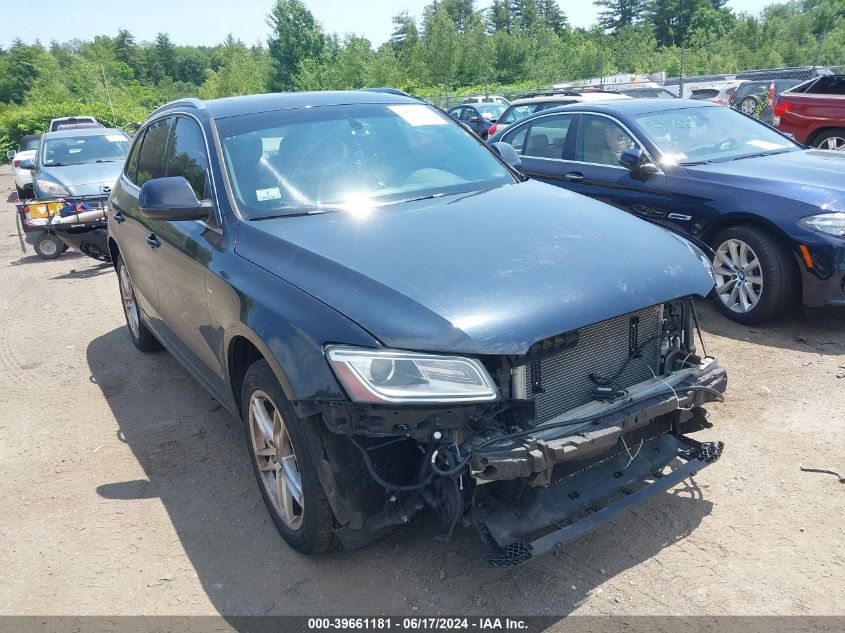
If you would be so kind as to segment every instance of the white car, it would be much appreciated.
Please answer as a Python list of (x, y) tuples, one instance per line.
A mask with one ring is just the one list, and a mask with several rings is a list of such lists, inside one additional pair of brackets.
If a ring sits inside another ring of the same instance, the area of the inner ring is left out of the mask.
[(18, 196), (21, 200), (33, 196), (32, 174), (30, 170), (20, 168), (20, 162), (27, 159), (34, 160), (40, 141), (41, 135), (27, 135), (22, 137), (17, 151), (10, 152), (8, 157), (11, 158), (15, 173), (15, 183)]
[(493, 95), (478, 95), (476, 96), (467, 97), (462, 100), (462, 104), (473, 104), (478, 103), (510, 105), (510, 101), (503, 96)]
[(76, 116), (56, 118), (51, 120), (49, 130), (51, 132), (59, 131), (61, 129), (71, 129), (74, 127), (103, 127), (101, 123), (92, 116), (86, 115), (78, 115)]

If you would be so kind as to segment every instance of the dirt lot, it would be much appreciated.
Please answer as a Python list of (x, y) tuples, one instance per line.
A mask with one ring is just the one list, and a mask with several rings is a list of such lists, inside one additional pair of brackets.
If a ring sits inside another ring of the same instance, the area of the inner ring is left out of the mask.
[(426, 517), (363, 550), (307, 559), (287, 549), (266, 514), (248, 464), (241, 427), (165, 352), (145, 356), (134, 349), (126, 333), (113, 269), (71, 251), (52, 263), (21, 251), (15, 231), (10, 175), (0, 175), (0, 550), (0, 614), (487, 614), (845, 614), (845, 486), (832, 475), (801, 472), (800, 465), (845, 471), (845, 314), (811, 313), (752, 330), (738, 327), (702, 306), (708, 344), (731, 374), (727, 404), (710, 406), (712, 427), (699, 436), (726, 442), (724, 458), (688, 483), (549, 556), (509, 572), (483, 567), (475, 535), (465, 529), (448, 545), (435, 542), (440, 523)]

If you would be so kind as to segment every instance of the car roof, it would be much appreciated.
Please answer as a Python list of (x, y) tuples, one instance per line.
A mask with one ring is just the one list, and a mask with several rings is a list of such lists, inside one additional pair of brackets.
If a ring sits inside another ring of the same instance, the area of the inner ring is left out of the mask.
[(581, 93), (562, 93), (558, 95), (549, 94), (549, 95), (529, 97), (518, 99), (511, 101), (510, 105), (515, 106), (539, 103), (550, 103), (558, 101), (575, 102), (583, 102), (621, 100), (627, 100), (631, 98), (627, 95), (613, 92), (593, 91), (586, 91)]
[(115, 128), (94, 127), (90, 128), (66, 129), (53, 132), (48, 132), (44, 134), (42, 140), (48, 140), (60, 138), (91, 136), (103, 136), (107, 135), (118, 134), (122, 136), (127, 136), (123, 131)]
[(260, 94), (232, 97), (203, 101), (196, 99), (185, 99), (173, 101), (158, 108), (153, 114), (157, 114), (172, 110), (192, 108), (206, 111), (215, 119), (262, 112), (320, 106), (367, 104), (405, 104), (422, 105), (421, 101), (413, 97), (383, 92), (374, 92), (366, 90), (357, 91), (324, 91)]
[(622, 114), (630, 116), (636, 116), (656, 112), (692, 108), (723, 108), (724, 106), (698, 100), (667, 98), (659, 98), (657, 99), (638, 99), (622, 100), (611, 103), (574, 103), (543, 111), (537, 114), (547, 114), (551, 112), (575, 110), (581, 110), (612, 114)]

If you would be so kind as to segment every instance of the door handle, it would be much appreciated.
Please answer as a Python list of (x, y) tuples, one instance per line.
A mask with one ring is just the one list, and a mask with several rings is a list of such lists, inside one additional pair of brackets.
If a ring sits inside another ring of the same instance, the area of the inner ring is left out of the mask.
[(113, 213), (113, 217), (116, 222), (120, 223), (125, 222), (126, 218), (121, 211), (117, 210)]
[(565, 179), (570, 182), (577, 183), (582, 182), (585, 178), (582, 173), (576, 171), (572, 171), (565, 174)]
[(153, 232), (145, 238), (148, 245), (152, 248), (157, 248), (162, 244)]

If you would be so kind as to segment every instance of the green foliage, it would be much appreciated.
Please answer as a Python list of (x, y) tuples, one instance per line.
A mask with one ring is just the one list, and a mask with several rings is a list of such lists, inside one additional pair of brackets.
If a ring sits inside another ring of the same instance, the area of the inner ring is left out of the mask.
[(305, 5), (299, 0), (277, 0), (267, 20), (272, 32), (269, 41), (269, 50), (274, 64), (275, 74), (271, 79), (271, 88), (282, 90), (290, 89), (294, 86), (295, 78), (299, 65), (307, 60), (320, 59), (324, 51), (325, 37), (319, 24)]

